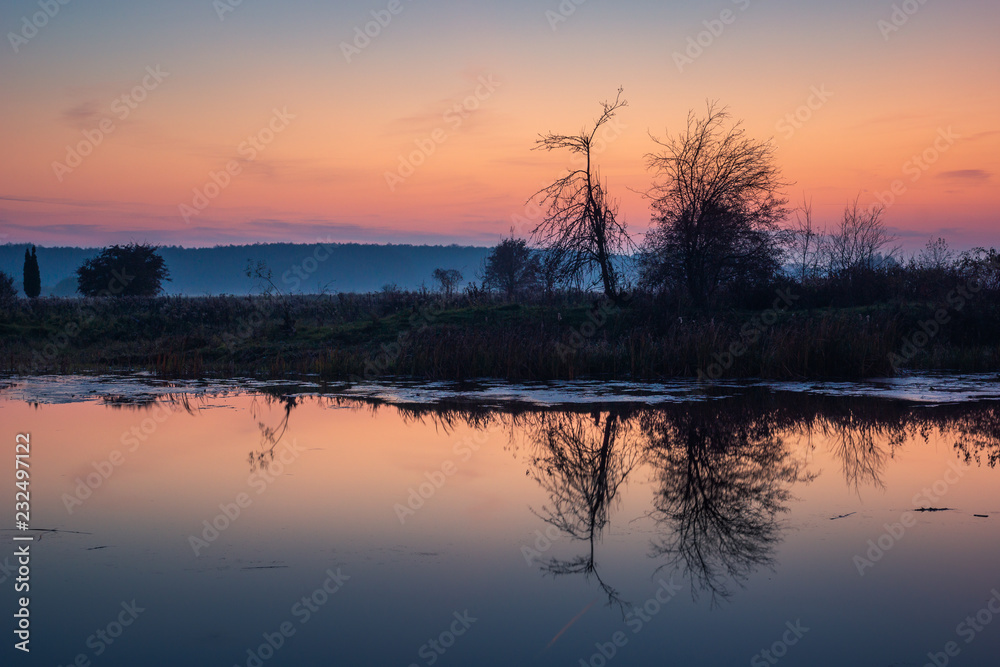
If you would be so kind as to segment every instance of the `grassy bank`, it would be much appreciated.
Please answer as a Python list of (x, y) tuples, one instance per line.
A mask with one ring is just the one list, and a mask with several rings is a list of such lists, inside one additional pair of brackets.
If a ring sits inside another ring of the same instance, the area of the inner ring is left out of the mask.
[(23, 373), (144, 370), (170, 376), (229, 375), (275, 377), (291, 374), (316, 374), (331, 380), (398, 375), (435, 379), (490, 377), (513, 379), (568, 379), (594, 376), (645, 379), (672, 377), (855, 378), (893, 374), (894, 367), (967, 371), (1000, 371), (1000, 327), (995, 304), (953, 311), (931, 336), (924, 333), (941, 304), (899, 303), (852, 309), (797, 309), (784, 304), (767, 311), (666, 312), (639, 297), (617, 308), (585, 294), (512, 305), (489, 297), (445, 299), (427, 294), (381, 293), (372, 295), (340, 295), (275, 297), (168, 297), (140, 299), (42, 299), (21, 302), (0, 315), (0, 370)]

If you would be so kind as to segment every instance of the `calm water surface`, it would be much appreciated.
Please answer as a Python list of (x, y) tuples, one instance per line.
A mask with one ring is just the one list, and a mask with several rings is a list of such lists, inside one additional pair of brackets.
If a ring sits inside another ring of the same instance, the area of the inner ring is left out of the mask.
[(320, 392), (316, 386), (174, 383), (119, 378), (15, 378), (0, 382), (0, 419), (11, 462), (17, 432), (31, 434), (31, 656), (13, 650), (14, 489), (6, 495), (0, 557), (6, 665), (492, 665), (995, 665), (1000, 651), (1000, 412), (995, 379), (919, 377), (883, 383), (732, 385), (706, 390), (695, 385), (377, 385)]

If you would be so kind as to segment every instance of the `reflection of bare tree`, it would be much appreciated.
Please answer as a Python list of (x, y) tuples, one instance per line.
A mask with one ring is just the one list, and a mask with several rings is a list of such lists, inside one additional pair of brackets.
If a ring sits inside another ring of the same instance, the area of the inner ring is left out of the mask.
[(637, 448), (627, 432), (627, 424), (617, 413), (603, 414), (596, 412), (589, 419), (586, 415), (567, 413), (545, 413), (538, 415), (532, 429), (532, 439), (537, 452), (530, 459), (532, 466), (530, 473), (548, 493), (550, 502), (535, 514), (546, 522), (573, 538), (587, 543), (587, 553), (570, 560), (552, 558), (543, 563), (543, 570), (551, 575), (581, 574), (589, 578), (592, 574), (609, 598), (609, 604), (624, 604), (616, 590), (602, 579), (596, 565), (595, 547), (609, 521), (617, 491), (637, 462)]
[(889, 453), (876, 439), (878, 429), (876, 424), (870, 422), (853, 424), (834, 429), (832, 445), (834, 455), (842, 462), (845, 481), (855, 492), (860, 493), (861, 487), (869, 484), (879, 489), (884, 489), (882, 474)]
[(284, 415), (275, 426), (269, 426), (259, 418), (259, 408), (256, 396), (251, 404), (251, 414), (257, 420), (257, 425), (261, 433), (260, 451), (251, 451), (248, 456), (251, 472), (258, 469), (267, 470), (274, 457), (275, 449), (286, 432), (292, 410), (299, 404), (299, 397), (292, 395), (277, 395), (263, 394), (263, 399), (268, 406), (277, 402), (284, 406)]
[(954, 427), (960, 436), (954, 447), (966, 464), (974, 462), (978, 465), (982, 465), (984, 461), (991, 468), (995, 468), (1000, 461), (1000, 408), (989, 404), (982, 404), (963, 411), (954, 421)]
[(689, 405), (680, 410), (649, 412), (642, 417), (642, 426), (649, 440), (648, 459), (659, 485), (654, 498), (652, 516), (663, 529), (663, 536), (653, 543), (652, 557), (667, 557), (667, 564), (682, 569), (690, 578), (694, 597), (701, 589), (710, 593), (714, 602), (732, 595), (730, 581), (741, 585), (758, 567), (773, 566), (775, 545), (780, 541), (782, 527), (776, 517), (787, 510), (791, 484), (801, 479), (799, 462), (794, 461), (776, 429), (776, 424), (767, 415), (727, 402), (723, 408), (718, 403)]

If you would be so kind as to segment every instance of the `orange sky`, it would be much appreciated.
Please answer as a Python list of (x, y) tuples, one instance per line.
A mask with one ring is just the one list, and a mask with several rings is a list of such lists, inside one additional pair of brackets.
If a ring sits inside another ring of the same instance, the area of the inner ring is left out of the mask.
[[(774, 137), (792, 201), (812, 197), (819, 222), (830, 223), (858, 192), (867, 203), (899, 181), (904, 189), (885, 218), (909, 249), (942, 234), (957, 248), (996, 243), (1000, 133), (998, 126), (1000, 55), (994, 36), (1000, 7), (989, 1), (928, 2), (894, 26), (892, 3), (730, 0), (714, 3), (586, 2), (564, 17), (557, 2), (415, 2), (385, 3), (246, 2), (219, 17), (210, 2), (189, 0), (153, 8), (118, 2), (70, 3), (32, 34), (23, 21), (39, 8), (21, 0), (0, 9), (8, 43), (1, 50), (5, 122), (0, 125), (0, 242), (95, 245), (131, 239), (188, 246), (289, 239), (490, 244), (507, 232), (530, 194), (569, 164), (565, 156), (530, 152), (539, 131), (576, 132), (595, 117), (599, 103), (622, 85), (630, 105), (620, 113), (621, 130), (600, 156), (602, 172), (637, 238), (649, 223), (648, 205), (639, 194), (651, 183), (642, 158), (653, 147), (647, 133), (675, 132), (689, 110), (717, 98), (758, 138)], [(363, 48), (351, 47), (357, 28), (376, 34)], [(413, 171), (399, 170), (401, 157), (422, 162)], [(89, 153), (76, 164), (71, 151)], [(927, 165), (911, 162), (926, 151)]]

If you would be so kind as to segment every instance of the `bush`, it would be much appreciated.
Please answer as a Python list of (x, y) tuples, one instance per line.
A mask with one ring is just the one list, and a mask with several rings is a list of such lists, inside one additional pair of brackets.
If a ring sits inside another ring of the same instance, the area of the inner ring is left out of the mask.
[(161, 281), (170, 279), (163, 258), (156, 253), (157, 247), (146, 244), (133, 244), (124, 246), (114, 245), (104, 249), (98, 257), (87, 261), (77, 270), (78, 282), (78, 291), (85, 296), (156, 296), (162, 290)]
[(7, 307), (15, 303), (17, 298), (17, 292), (14, 286), (13, 278), (4, 272), (0, 270), (0, 306)]

